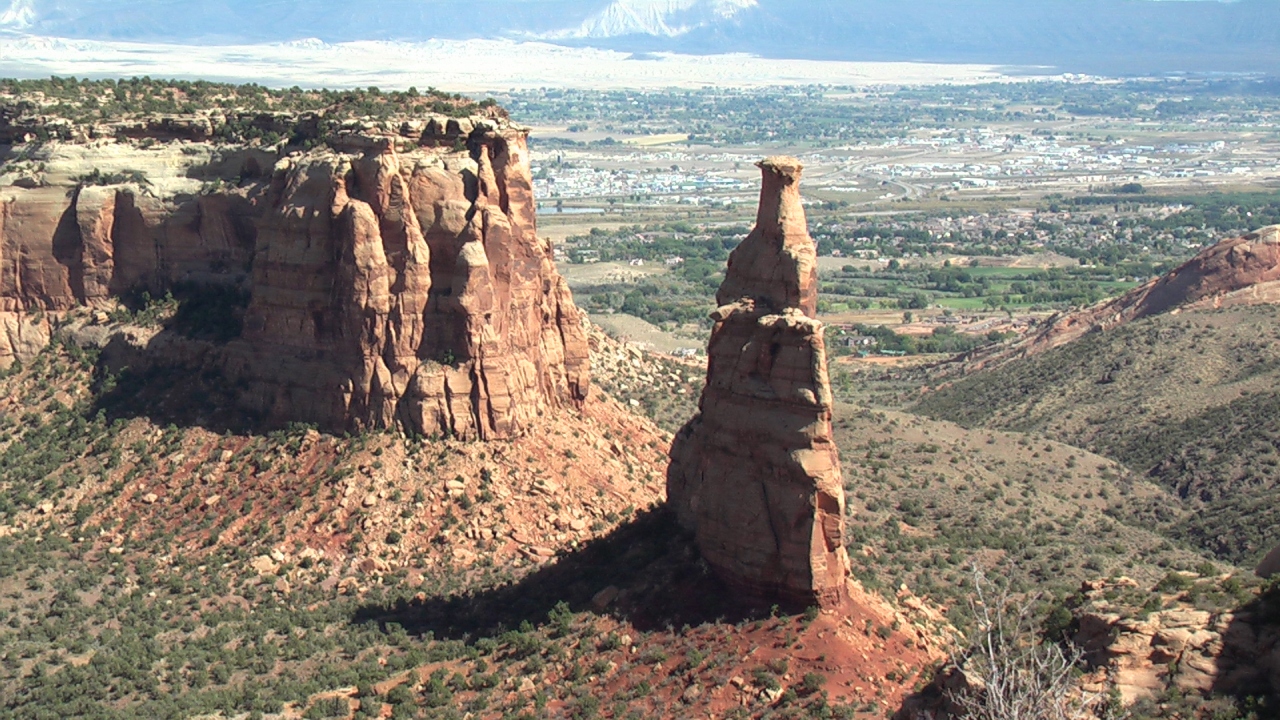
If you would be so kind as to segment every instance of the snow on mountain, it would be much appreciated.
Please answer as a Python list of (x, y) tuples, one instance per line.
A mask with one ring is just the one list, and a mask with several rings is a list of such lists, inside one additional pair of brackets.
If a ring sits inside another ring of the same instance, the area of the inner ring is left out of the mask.
[(284, 0), (0, 0), (0, 35), (206, 45), (285, 42), (310, 37), (328, 43), (379, 40), (418, 42), (434, 39), (508, 39), (549, 41), (562, 45), (641, 53), (708, 54), (746, 52), (787, 59), (875, 61), (914, 61), (1053, 66), (1065, 71), (1099, 74), (1158, 74), (1168, 72), (1261, 72), (1280, 76), (1280, 0), (1190, 1), (1117, 0), (466, 0), (380, 0), (376, 3)]
[(594, 38), (607, 38), (631, 35), (646, 35), (658, 37), (677, 37), (693, 30), (732, 18), (745, 10), (758, 7), (758, 0), (616, 0), (576, 28), (552, 34), (559, 37)]
[(34, 6), (34, 0), (11, 0), (8, 7), (0, 16), (0, 28), (11, 30), (24, 30), (31, 27), (35, 22), (37, 18), (36, 10)]

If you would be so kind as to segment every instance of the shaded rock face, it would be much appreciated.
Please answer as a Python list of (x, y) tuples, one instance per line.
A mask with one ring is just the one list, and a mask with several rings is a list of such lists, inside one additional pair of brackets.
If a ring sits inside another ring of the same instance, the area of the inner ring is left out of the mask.
[(758, 226), (731, 256), (726, 278), (716, 298), (722, 305), (712, 316), (715, 323), (709, 345), (708, 376), (698, 415), (678, 433), (672, 445), (667, 495), (682, 524), (695, 532), (703, 557), (730, 586), (754, 599), (798, 605), (836, 606), (846, 599), (849, 562), (843, 543), (844, 501), (842, 478), (831, 427), (832, 405), (822, 324), (815, 320), (817, 282), (814, 243), (808, 234), (798, 189), (801, 167), (794, 159), (772, 158), (761, 163), (764, 178)]
[(1280, 545), (1270, 551), (1259, 563), (1255, 570), (1255, 574), (1264, 579), (1270, 579), (1280, 573)]
[(399, 426), (410, 432), (476, 438), (511, 437), (548, 409), (581, 404), (589, 387), (587, 340), (566, 284), (553, 268), (551, 247), (537, 236), (525, 131), (500, 118), (434, 120), (347, 134), (325, 148), (275, 159), (263, 169), (257, 159), (242, 169), (239, 184), (209, 193), (160, 199), (142, 185), (18, 190), (0, 203), (0, 363), (22, 358), (48, 341), (46, 332), (28, 319), (36, 312), (113, 305), (117, 296), (144, 289), (155, 294), (183, 284), (234, 285), (248, 292), (242, 330), (211, 359), (201, 350), (202, 371), (214, 364), (236, 389), (241, 407), (273, 423), (310, 422), (335, 430)]

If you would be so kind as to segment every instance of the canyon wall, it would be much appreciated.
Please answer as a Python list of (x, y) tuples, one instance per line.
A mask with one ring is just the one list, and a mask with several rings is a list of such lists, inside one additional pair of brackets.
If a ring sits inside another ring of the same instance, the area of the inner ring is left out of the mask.
[(771, 158), (762, 162), (763, 184), (756, 228), (730, 256), (727, 275), (719, 291), (710, 344), (707, 382), (696, 417), (678, 433), (672, 445), (667, 495), (682, 524), (695, 532), (702, 556), (729, 586), (751, 598), (800, 606), (837, 606), (846, 599), (849, 563), (844, 546), (844, 491), (837, 450), (832, 437), (832, 405), (822, 324), (815, 320), (817, 293), (816, 248), (808, 233), (798, 185), (803, 168), (792, 158)]
[[(407, 432), (481, 438), (511, 437), (548, 409), (581, 404), (589, 387), (588, 349), (578, 310), (553, 264), (551, 246), (538, 237), (525, 130), (496, 114), (463, 118), (433, 116), (411, 120), (349, 123), (309, 143), (312, 149), (215, 146), (198, 127), (174, 130), (155, 146), (118, 139), (46, 144), (35, 150), (41, 171), (18, 179), (0, 193), (0, 366), (27, 360), (49, 341), (53, 320), (82, 308), (110, 309), (121, 299), (203, 288), (232, 288), (248, 300), (236, 310), (236, 332), (210, 350), (206, 343), (184, 356), (181, 342), (166, 341), (164, 361), (222, 373), (244, 411), (274, 425), (307, 421), (335, 431), (400, 426)], [(151, 172), (73, 175), (98, 164), (139, 166)]]

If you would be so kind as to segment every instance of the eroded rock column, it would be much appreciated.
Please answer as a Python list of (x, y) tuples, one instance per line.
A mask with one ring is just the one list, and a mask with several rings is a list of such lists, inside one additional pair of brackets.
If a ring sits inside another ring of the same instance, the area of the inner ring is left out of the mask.
[(400, 153), (394, 138), (366, 139), (356, 153), (323, 150), (278, 162), (258, 227), (252, 296), (241, 338), (232, 343), (234, 377), (243, 380), (242, 404), (277, 424), (304, 417), (326, 428), (353, 429), (399, 427), (414, 434), (481, 439), (510, 438), (537, 424), (540, 415), (568, 407), (581, 407), (589, 387), (589, 359), (579, 313), (553, 263), (551, 245), (538, 237), (524, 128), (486, 122), (471, 125), (462, 150), (411, 147)]
[(668, 497), (682, 524), (694, 531), (704, 559), (730, 586), (756, 600), (799, 606), (836, 606), (845, 600), (849, 565), (844, 545), (844, 498), (842, 476), (831, 429), (832, 404), (822, 323), (815, 320), (817, 295), (816, 246), (809, 235), (798, 187), (803, 166), (793, 158), (770, 158), (762, 162), (763, 186), (756, 228), (730, 256), (726, 278), (717, 294), (718, 308), (708, 350), (708, 375), (698, 414), (675, 436), (668, 473)]

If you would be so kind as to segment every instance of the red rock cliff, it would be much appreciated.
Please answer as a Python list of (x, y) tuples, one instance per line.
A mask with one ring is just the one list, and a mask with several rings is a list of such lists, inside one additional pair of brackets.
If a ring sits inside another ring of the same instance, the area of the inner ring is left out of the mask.
[(832, 405), (822, 324), (815, 320), (817, 285), (814, 241), (809, 237), (799, 195), (800, 163), (790, 158), (771, 158), (759, 164), (765, 175), (757, 227), (731, 255), (728, 271), (717, 297), (722, 306), (712, 316), (715, 322), (710, 341), (708, 375), (698, 414), (674, 439), (668, 473), (668, 498), (683, 524), (695, 531), (703, 558), (734, 588), (754, 598), (797, 605), (837, 606), (846, 598), (849, 563), (843, 543), (845, 505), (842, 477), (831, 427)]
[(144, 289), (156, 294), (182, 283), (238, 285), (250, 294), (241, 335), (217, 350), (216, 364), (237, 389), (242, 406), (274, 423), (302, 420), (336, 430), (400, 426), (411, 432), (485, 438), (511, 436), (551, 408), (581, 404), (589, 385), (587, 342), (567, 287), (553, 266), (550, 246), (537, 236), (525, 130), (498, 117), (437, 118), (405, 122), (357, 124), (337, 132), (319, 149), (285, 155), (266, 150), (187, 145), (184, 155), (208, 154), (208, 162), (185, 170), (212, 176), (197, 193), (165, 192), (150, 183), (133, 181), (102, 187), (67, 182), (13, 191), (0, 202), (0, 361), (20, 359), (48, 341), (47, 328), (30, 318), (83, 306), (107, 306), (120, 294)]

